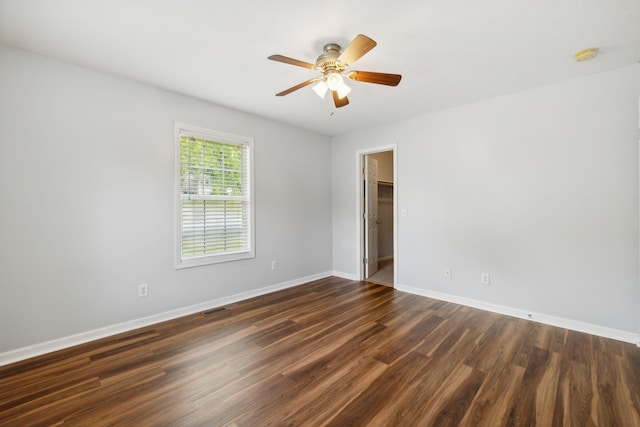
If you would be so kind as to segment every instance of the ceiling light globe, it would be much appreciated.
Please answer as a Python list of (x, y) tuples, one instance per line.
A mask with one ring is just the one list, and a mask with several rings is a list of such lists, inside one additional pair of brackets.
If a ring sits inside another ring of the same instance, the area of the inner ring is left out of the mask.
[(335, 72), (331, 73), (327, 76), (326, 81), (328, 88), (333, 91), (337, 90), (343, 82), (342, 76), (339, 74)]
[(320, 80), (317, 84), (312, 87), (313, 90), (319, 97), (324, 98), (325, 95), (328, 89), (328, 87), (326, 83), (322, 80)]
[(343, 82), (341, 82), (337, 89), (337, 93), (339, 98), (342, 99), (348, 95), (351, 91), (351, 88), (348, 86)]

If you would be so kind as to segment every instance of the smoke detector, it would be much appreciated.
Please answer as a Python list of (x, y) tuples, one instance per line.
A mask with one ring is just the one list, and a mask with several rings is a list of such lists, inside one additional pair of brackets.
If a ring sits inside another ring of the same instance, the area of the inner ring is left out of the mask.
[(583, 62), (588, 61), (592, 59), (596, 56), (598, 52), (598, 48), (589, 48), (578, 51), (575, 55), (575, 60), (578, 62)]

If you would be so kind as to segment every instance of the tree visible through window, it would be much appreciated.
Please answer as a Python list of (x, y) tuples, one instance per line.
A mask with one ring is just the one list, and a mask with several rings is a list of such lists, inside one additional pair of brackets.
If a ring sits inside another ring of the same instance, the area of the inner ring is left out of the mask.
[(178, 170), (179, 202), (179, 253), (178, 268), (253, 257), (253, 221), (251, 169), (252, 139), (181, 125), (176, 131), (179, 160)]

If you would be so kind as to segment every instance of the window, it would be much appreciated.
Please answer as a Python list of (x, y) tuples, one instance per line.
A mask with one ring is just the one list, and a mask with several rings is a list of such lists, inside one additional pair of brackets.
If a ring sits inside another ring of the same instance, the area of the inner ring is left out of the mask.
[(176, 171), (178, 228), (177, 233), (177, 251), (176, 268), (182, 268), (254, 257), (254, 226), (253, 191), (253, 139), (176, 123)]

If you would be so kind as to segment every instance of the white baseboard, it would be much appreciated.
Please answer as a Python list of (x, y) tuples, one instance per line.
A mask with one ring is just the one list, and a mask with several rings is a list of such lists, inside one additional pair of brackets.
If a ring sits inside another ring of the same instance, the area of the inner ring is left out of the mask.
[(334, 276), (346, 279), (355, 281), (359, 281), (361, 280), (357, 275), (343, 272), (335, 271), (333, 271), (332, 274)]
[(2, 353), (0, 353), (0, 366), (6, 365), (33, 357), (103, 338), (147, 326), (214, 308), (303, 284), (331, 276), (333, 273), (329, 271), (288, 281), (273, 285), (189, 306), (168, 311), (150, 316), (84, 332), (21, 348)]
[[(0, 366), (6, 365), (33, 357), (125, 332), (188, 315), (292, 287), (331, 276), (341, 277), (350, 280), (359, 281), (360, 279), (352, 274), (335, 271), (329, 271), (296, 279), (265, 287), (165, 312), (150, 316), (100, 328), (5, 352), (0, 354)], [(536, 313), (443, 293), (402, 285), (396, 285), (397, 290), (472, 307), (519, 318), (531, 320), (555, 326), (635, 344), (640, 347), (640, 334), (605, 327), (568, 319)]]
[(409, 286), (397, 285), (396, 289), (400, 291), (454, 303), (523, 319), (535, 321), (541, 323), (599, 336), (613, 339), (638, 345), (640, 348), (640, 334), (626, 331), (619, 330), (583, 322), (514, 308), (444, 293)]

